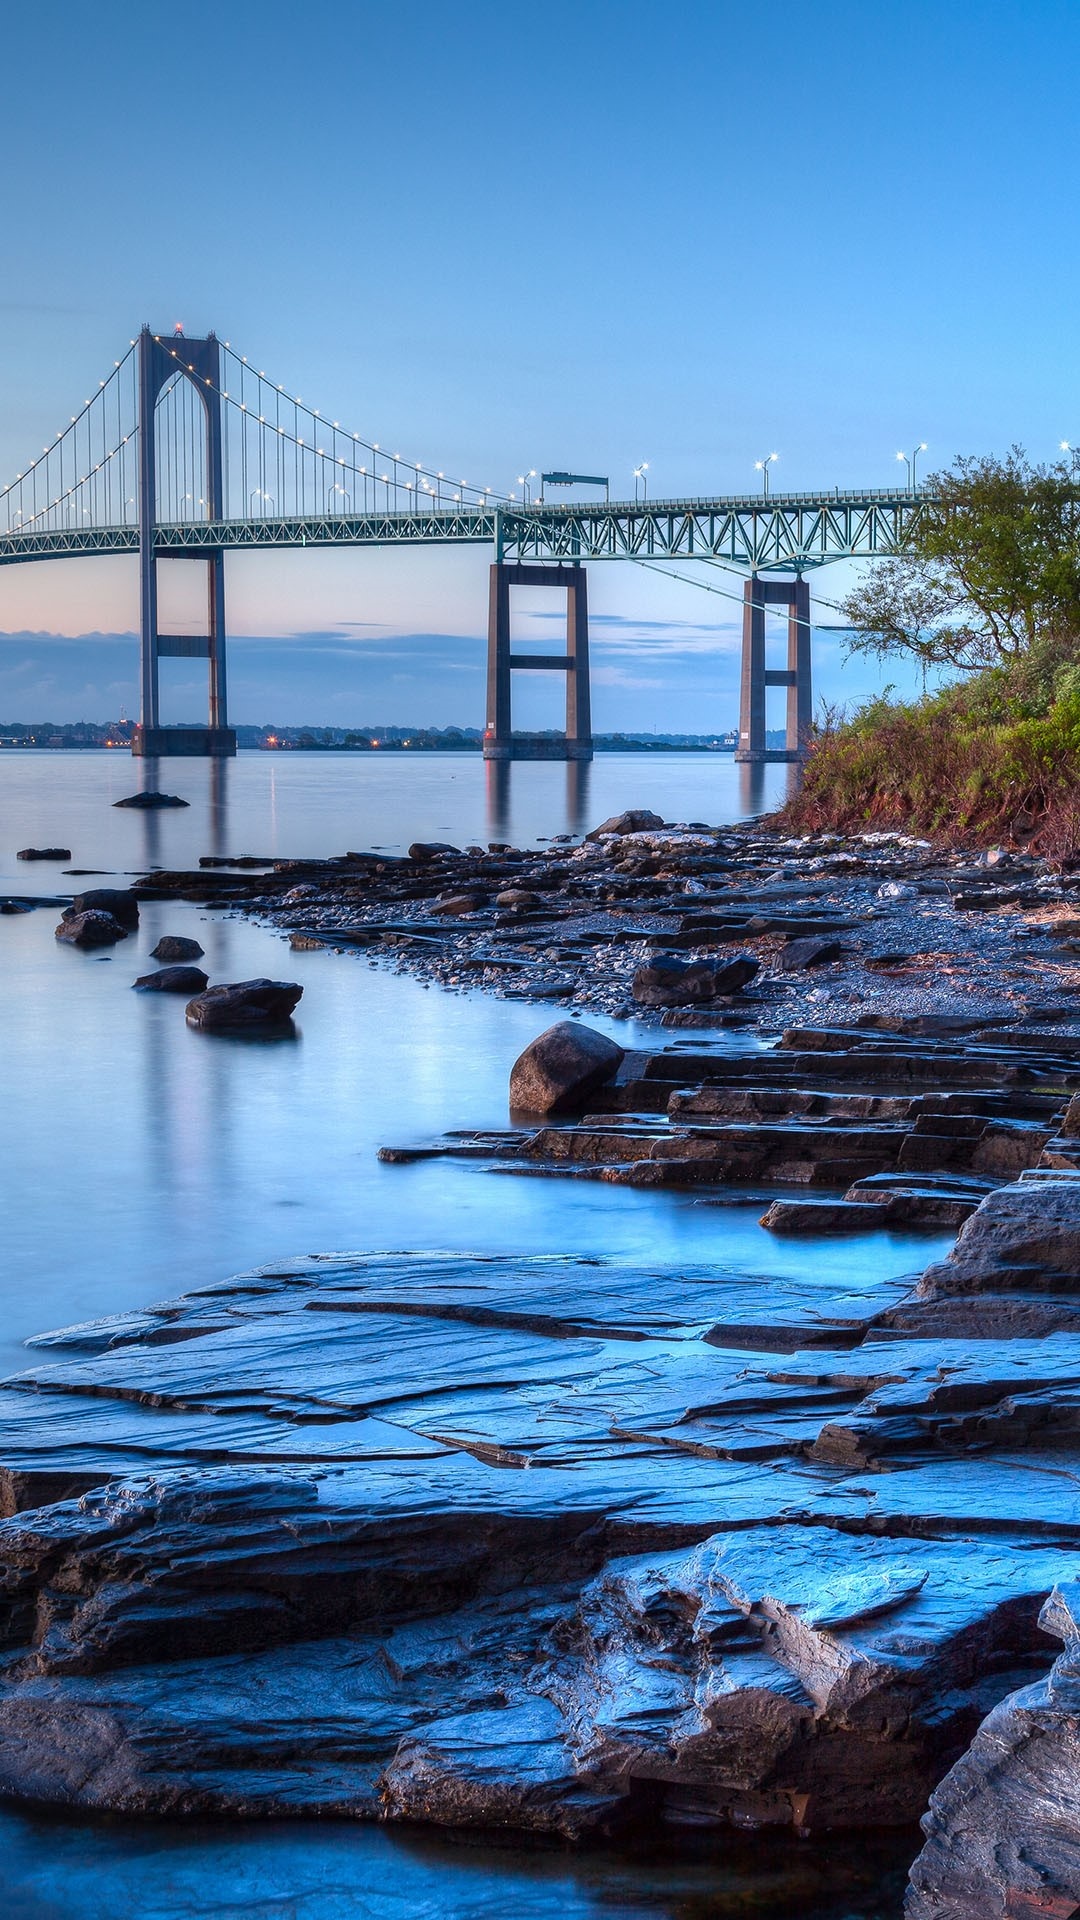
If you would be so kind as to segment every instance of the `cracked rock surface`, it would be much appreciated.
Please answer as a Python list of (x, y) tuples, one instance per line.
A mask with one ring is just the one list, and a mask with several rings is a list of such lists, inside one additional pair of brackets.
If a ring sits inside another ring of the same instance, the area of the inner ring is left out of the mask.
[[(839, 1832), (910, 1824), (936, 1795), (917, 1899), (936, 1899), (973, 1831), (965, 1813), (957, 1839), (949, 1785), (965, 1767), (964, 1808), (987, 1789), (981, 1756), (991, 1729), (1054, 1686), (1067, 1595), (1080, 1567), (1080, 1348), (1072, 1332), (945, 1341), (916, 1331), (926, 1288), (884, 1279), (848, 1289), (693, 1268), (662, 1273), (592, 1260), (405, 1255), (316, 1257), (35, 1341), (32, 1366), (0, 1389), (1, 1788), (38, 1803), (149, 1812), (326, 1813), (583, 1837), (654, 1821)], [(1039, 1187), (998, 1187), (966, 1228), (963, 1261), (997, 1285), (1004, 1202), (1018, 1209)], [(1063, 1251), (1055, 1283), (1063, 1298), (1080, 1284)], [(1069, 1230), (1061, 1183), (1053, 1211), (1064, 1250)], [(1031, 1276), (1016, 1268), (1009, 1295), (1023, 1298)]]

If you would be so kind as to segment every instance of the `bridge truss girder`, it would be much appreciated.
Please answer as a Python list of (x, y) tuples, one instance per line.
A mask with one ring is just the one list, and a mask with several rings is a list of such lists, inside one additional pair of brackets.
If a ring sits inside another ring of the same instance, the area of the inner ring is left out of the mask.
[(846, 558), (874, 557), (898, 553), (907, 543), (922, 505), (918, 495), (897, 492), (883, 495), (849, 494), (786, 496), (763, 499), (658, 501), (651, 505), (588, 505), (518, 512), (502, 509), (499, 515), (500, 550), (503, 558), (602, 559), (717, 560), (748, 571), (803, 570)]
[[(154, 548), (159, 558), (211, 551), (349, 546), (493, 545), (498, 560), (580, 562), (591, 560), (719, 560), (743, 571), (803, 571), (839, 560), (887, 556), (903, 551), (923, 506), (920, 495), (892, 490), (880, 493), (777, 495), (768, 500), (750, 498), (534, 507), (519, 510), (490, 507), (212, 521), (193, 521), (155, 527)], [(0, 564), (136, 551), (139, 530), (132, 526), (0, 533)]]

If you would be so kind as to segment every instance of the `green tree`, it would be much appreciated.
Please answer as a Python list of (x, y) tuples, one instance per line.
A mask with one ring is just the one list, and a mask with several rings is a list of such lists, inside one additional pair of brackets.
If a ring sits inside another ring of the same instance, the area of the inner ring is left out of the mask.
[(1080, 456), (1073, 454), (1051, 465), (1034, 466), (1016, 446), (1004, 457), (961, 458), (950, 468), (930, 476), (923, 489), (924, 505), (905, 551), (876, 565), (843, 603), (842, 611), (851, 628), (849, 651), (912, 658), (925, 669), (944, 667), (967, 672), (1013, 663), (1051, 639), (1072, 636), (1080, 653)]

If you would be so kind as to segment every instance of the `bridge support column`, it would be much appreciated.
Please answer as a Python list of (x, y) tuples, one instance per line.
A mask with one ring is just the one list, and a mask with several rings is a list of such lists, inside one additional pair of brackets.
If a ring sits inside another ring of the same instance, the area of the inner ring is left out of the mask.
[[(497, 561), (490, 568), (488, 648), (487, 713), (483, 752), (487, 760), (536, 759), (592, 760), (592, 751), (586, 569), (578, 564), (545, 566)], [(566, 653), (561, 655), (517, 653), (511, 651), (511, 590), (513, 586), (561, 588), (567, 596)], [(515, 735), (512, 726), (511, 673), (522, 670), (558, 671), (567, 674), (565, 738), (554, 741), (537, 735)]]
[[(236, 753), (236, 734), (227, 724), (225, 645), (224, 551), (218, 546), (187, 556), (208, 565), (208, 631), (201, 635), (161, 635), (158, 630), (157, 543), (156, 407), (162, 390), (175, 376), (190, 379), (203, 404), (205, 425), (207, 519), (212, 522), (223, 518), (223, 454), (218, 341), (214, 335), (198, 340), (177, 336), (169, 346), (144, 326), (139, 341), (140, 720), (133, 736), (132, 751), (136, 757), (178, 756), (225, 757)], [(208, 662), (208, 726), (202, 727), (160, 725), (159, 662), (162, 657), (205, 658)]]
[[(809, 584), (800, 576), (793, 581), (773, 581), (753, 573), (744, 584), (744, 598), (739, 735), (735, 755), (736, 763), (773, 762), (802, 762), (808, 750), (813, 707)], [(766, 609), (771, 605), (787, 607), (788, 619), (787, 669), (783, 670), (766, 669), (765, 634)], [(766, 691), (769, 686), (784, 686), (787, 691), (785, 747), (771, 748), (767, 746)]]

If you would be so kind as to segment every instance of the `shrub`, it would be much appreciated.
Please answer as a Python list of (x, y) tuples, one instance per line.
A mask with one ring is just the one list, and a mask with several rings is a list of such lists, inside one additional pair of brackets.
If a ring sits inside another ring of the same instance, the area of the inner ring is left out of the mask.
[(1020, 843), (1059, 861), (1080, 858), (1080, 667), (1072, 641), (1032, 650), (1011, 668), (998, 668), (910, 703), (877, 696), (847, 720), (829, 714), (816, 731), (800, 791), (776, 818), (785, 830), (803, 832), (891, 827), (961, 844)]

